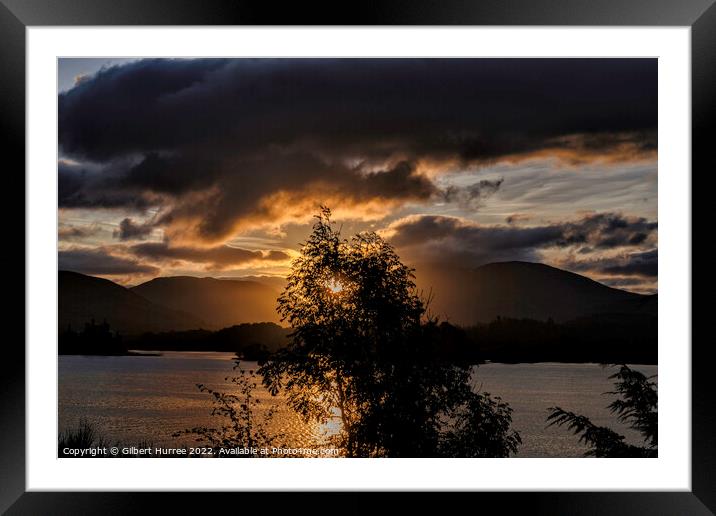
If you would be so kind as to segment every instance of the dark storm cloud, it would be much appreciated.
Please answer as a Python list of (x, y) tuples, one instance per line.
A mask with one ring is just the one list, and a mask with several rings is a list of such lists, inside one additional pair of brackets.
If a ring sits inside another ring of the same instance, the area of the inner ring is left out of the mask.
[(70, 249), (58, 251), (58, 266), (59, 270), (66, 270), (78, 272), (91, 275), (116, 275), (139, 274), (157, 274), (160, 270), (156, 267), (142, 263), (136, 260), (113, 255), (102, 248), (88, 249), (82, 248)]
[(123, 241), (130, 240), (142, 240), (151, 235), (153, 228), (151, 223), (136, 224), (131, 218), (125, 218), (120, 222), (119, 227), (113, 234), (114, 237)]
[(630, 253), (614, 257), (609, 257), (593, 260), (570, 262), (566, 262), (565, 265), (572, 270), (595, 272), (615, 276), (637, 276), (651, 278), (656, 278), (658, 275), (658, 253), (657, 249), (652, 249), (647, 251)]
[[(106, 68), (59, 95), (59, 142), (62, 155), (84, 165), (60, 164), (60, 206), (145, 209), (151, 205), (163, 208), (155, 223), (169, 228), (168, 234), (214, 243), (229, 237), (244, 220), (277, 220), (287, 212), (303, 212), (298, 196), (356, 207), (369, 202), (401, 202), (443, 197), (475, 207), (500, 185), (478, 184), (475, 190), (441, 191), (419, 170), (418, 163), (480, 163), (545, 155), (576, 162), (593, 160), (622, 161), (651, 155), (656, 149), (657, 67), (656, 59), (330, 59), (244, 59), (152, 60)], [(279, 193), (286, 206), (270, 207)]]
[(372, 171), (364, 175), (361, 180), (348, 177), (344, 184), (348, 188), (358, 188), (361, 194), (367, 198), (404, 198), (427, 199), (438, 191), (432, 182), (425, 177), (417, 174), (413, 163), (402, 161), (392, 168), (385, 170)]
[(86, 172), (81, 168), (67, 164), (66, 162), (60, 161), (58, 164), (58, 201), (60, 206), (71, 206), (76, 203), (76, 198), (82, 194), (82, 190), (87, 182)]
[[(522, 227), (511, 225), (484, 226), (454, 217), (436, 216), (411, 216), (393, 223), (387, 232), (391, 242), (399, 248), (405, 249), (412, 259), (449, 261), (461, 265), (474, 266), (496, 261), (518, 260), (539, 261), (541, 250), (573, 246), (587, 246), (604, 250), (616, 248), (638, 246), (656, 238), (657, 225), (642, 218), (607, 213), (587, 215), (577, 220), (532, 227)], [(618, 273), (617, 268), (622, 266), (621, 274), (629, 274), (626, 264), (613, 263), (614, 271), (603, 268), (603, 272)], [(653, 257), (644, 255), (642, 264), (645, 269), (653, 262), (655, 274), (656, 258), (655, 251)]]
[(497, 180), (482, 180), (463, 188), (452, 185), (446, 188), (442, 193), (446, 202), (456, 202), (462, 207), (468, 209), (475, 209), (480, 207), (483, 201), (495, 194), (500, 188), (505, 179), (502, 178)]
[(629, 255), (626, 259), (620, 262), (606, 264), (602, 269), (605, 273), (617, 275), (636, 275), (650, 277), (657, 277), (658, 273), (658, 251), (656, 249), (642, 253), (634, 253)]
[[(226, 60), (157, 60), (140, 61), (123, 66), (115, 66), (100, 70), (94, 77), (86, 79), (71, 89), (59, 95), (59, 136), (61, 148), (65, 154), (87, 157), (92, 161), (105, 161), (110, 158), (130, 153), (169, 148), (188, 143), (209, 126), (210, 119), (205, 118), (201, 126), (197, 124), (202, 102), (200, 98), (194, 97), (192, 111), (183, 113), (171, 107), (188, 108), (180, 105), (182, 96), (186, 99), (191, 89), (205, 83), (213, 72), (227, 66)], [(214, 104), (214, 116), (219, 106)], [(155, 116), (162, 116), (164, 120), (158, 120)]]
[[(351, 167), (338, 162), (328, 163), (311, 154), (302, 153), (278, 153), (255, 159), (235, 162), (231, 174), (205, 193), (176, 199), (170, 210), (164, 210), (155, 223), (169, 228), (166, 233), (169, 237), (192, 241), (219, 242), (233, 235), (241, 222), (258, 223), (303, 215), (316, 209), (319, 203), (339, 205), (349, 208), (374, 201), (390, 202), (400, 200), (426, 200), (440, 192), (431, 181), (416, 172), (412, 163), (400, 162), (388, 169), (365, 171), (361, 164)], [(279, 195), (279, 199), (266, 199), (271, 195)]]
[(562, 224), (562, 236), (556, 244), (562, 246), (578, 244), (586, 244), (592, 248), (601, 249), (608, 249), (621, 246), (637, 246), (643, 244), (656, 233), (658, 224), (641, 217), (626, 217), (620, 214), (610, 213), (599, 213), (586, 216), (575, 222)]
[[(270, 145), (309, 142), (327, 152), (357, 150), (358, 154), (384, 154), (392, 151), (461, 154), (468, 158), (492, 157), (538, 148), (547, 140), (580, 133), (603, 134), (648, 131), (656, 129), (657, 67), (656, 59), (434, 59), (331, 59), (237, 60), (207, 59), (203, 60), (146, 60), (106, 69), (59, 96), (60, 143), (64, 153), (98, 161), (128, 154), (207, 146), (229, 153)], [(608, 135), (586, 142), (599, 150), (608, 145)]]
[(149, 242), (132, 245), (124, 250), (142, 259), (157, 262), (168, 262), (185, 261), (204, 264), (211, 269), (224, 269), (256, 261), (284, 261), (290, 259), (289, 255), (281, 251), (254, 251), (226, 246), (218, 246), (207, 248), (199, 248), (184, 246), (172, 246), (165, 242)]
[(114, 184), (107, 184), (109, 188), (132, 189), (142, 191), (147, 190), (161, 194), (180, 195), (189, 191), (202, 189), (211, 185), (224, 171), (221, 164), (210, 155), (200, 156), (163, 156), (154, 152), (150, 152), (138, 163), (128, 168), (126, 173), (115, 179)]
[(72, 164), (61, 160), (58, 164), (58, 204), (60, 208), (122, 208), (143, 211), (155, 204), (157, 200), (156, 196), (152, 196), (151, 192), (141, 191), (135, 188), (129, 189), (118, 187), (117, 171), (110, 164), (103, 168), (97, 165), (87, 166)]

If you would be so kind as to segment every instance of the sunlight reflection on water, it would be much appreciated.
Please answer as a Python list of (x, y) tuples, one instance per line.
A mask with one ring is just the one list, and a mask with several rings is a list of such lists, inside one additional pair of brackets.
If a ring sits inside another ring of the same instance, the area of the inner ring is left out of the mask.
[[(210, 396), (197, 390), (195, 384), (200, 383), (223, 392), (229, 392), (237, 387), (224, 379), (239, 373), (233, 370), (233, 353), (164, 352), (162, 357), (115, 357), (59, 356), (59, 430), (74, 426), (82, 417), (94, 423), (109, 440), (133, 446), (145, 440), (156, 446), (198, 445), (191, 436), (172, 438), (172, 432), (198, 426), (215, 426), (218, 422), (210, 415), (212, 406)], [(601, 395), (613, 387), (607, 376), (612, 373), (595, 364), (486, 364), (481, 366), (475, 379), (476, 386), (500, 396), (514, 408), (513, 427), (522, 433), (523, 444), (518, 455), (522, 457), (561, 457), (580, 456), (585, 448), (563, 428), (545, 428), (546, 407), (556, 405), (591, 416), (596, 424), (605, 424), (618, 429), (633, 440), (636, 436), (616, 423), (606, 408), (611, 398)], [(259, 400), (259, 416), (275, 404), (279, 405), (269, 430), (275, 433), (286, 433), (287, 446), (308, 447), (324, 444), (340, 430), (339, 412), (325, 424), (306, 424), (284, 404), (281, 397), (273, 397), (260, 385), (256, 393)], [(647, 375), (656, 374), (656, 366), (636, 366)], [(256, 369), (256, 362), (242, 362), (242, 369)]]

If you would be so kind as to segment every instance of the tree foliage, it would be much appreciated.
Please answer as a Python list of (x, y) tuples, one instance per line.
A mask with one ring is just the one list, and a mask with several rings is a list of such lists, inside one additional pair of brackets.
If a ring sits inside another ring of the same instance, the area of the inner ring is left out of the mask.
[(623, 364), (618, 371), (609, 377), (615, 380), (615, 390), (607, 393), (617, 397), (608, 407), (616, 416), (618, 421), (637, 431), (643, 436), (644, 444), (640, 446), (628, 444), (623, 436), (609, 428), (595, 425), (585, 416), (576, 414), (558, 407), (552, 407), (548, 417), (549, 425), (565, 426), (580, 438), (579, 440), (589, 446), (586, 456), (603, 457), (658, 457), (658, 421), (657, 386), (652, 377), (647, 377)]
[(348, 456), (506, 456), (517, 449), (520, 435), (510, 430), (511, 411), (506, 404), (483, 393), (474, 393), (470, 386), (472, 368), (448, 363), (437, 358), (436, 344), (445, 328), (434, 320), (425, 319), (426, 307), (415, 289), (412, 270), (401, 262), (391, 245), (374, 232), (357, 234), (349, 240), (343, 239), (330, 218), (330, 210), (323, 208), (287, 279), (287, 286), (277, 302), (280, 315), (292, 328), (291, 343), (262, 365), (259, 372), (271, 393), (285, 392), (289, 405), (307, 421), (324, 422), (336, 416), (341, 421), (340, 443)]
[[(284, 436), (281, 434), (271, 433), (269, 429), (277, 407), (273, 405), (260, 415), (259, 407), (260, 401), (254, 394), (258, 385), (257, 373), (252, 369), (247, 370), (241, 369), (239, 359), (233, 368), (239, 372), (237, 376), (229, 377), (225, 379), (235, 385), (233, 392), (229, 393), (217, 391), (202, 384), (196, 384), (199, 390), (212, 396), (214, 405), (211, 416), (217, 416), (224, 423), (218, 427), (196, 427), (173, 433), (174, 438), (183, 435), (193, 435), (196, 441), (213, 448), (258, 448), (276, 445), (277, 440)], [(252, 455), (241, 455), (246, 458)]]

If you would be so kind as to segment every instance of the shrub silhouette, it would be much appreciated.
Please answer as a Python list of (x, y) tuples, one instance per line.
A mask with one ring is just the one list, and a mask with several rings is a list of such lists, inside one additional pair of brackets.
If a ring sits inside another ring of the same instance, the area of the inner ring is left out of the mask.
[(644, 441), (644, 446), (637, 446), (626, 443), (624, 437), (610, 428), (597, 426), (587, 417), (566, 411), (559, 407), (551, 407), (547, 421), (552, 425), (565, 426), (581, 437), (578, 439), (591, 447), (584, 455), (598, 457), (658, 457), (658, 400), (656, 383), (649, 377), (622, 364), (618, 372), (611, 375), (609, 379), (615, 379), (615, 391), (607, 392), (619, 397), (609, 405), (610, 412), (616, 414), (617, 420), (642, 434)]
[(86, 420), (82, 418), (75, 428), (69, 428), (60, 433), (58, 441), (58, 457), (64, 457), (68, 456), (63, 450), (67, 448), (74, 449), (85, 449), (95, 447), (104, 447), (109, 445), (104, 438), (98, 434), (94, 426)]
[[(193, 435), (196, 441), (213, 448), (254, 448), (267, 447), (276, 443), (284, 435), (270, 433), (269, 427), (277, 407), (272, 406), (259, 418), (258, 411), (260, 400), (254, 395), (257, 385), (257, 377), (254, 369), (246, 370), (240, 368), (240, 360), (236, 359), (234, 369), (239, 371), (239, 375), (225, 378), (235, 385), (235, 393), (226, 393), (214, 390), (202, 384), (197, 384), (197, 388), (202, 392), (210, 394), (213, 398), (214, 405), (211, 415), (220, 417), (225, 423), (219, 427), (210, 427), (202, 426), (175, 432), (172, 436)], [(252, 454), (232, 456), (233, 457), (247, 458), (255, 456)]]
[(349, 457), (448, 456), (503, 457), (516, 450), (521, 438), (511, 430), (511, 410), (508, 405), (486, 393), (474, 393), (470, 385), (472, 370), (469, 365), (455, 365), (441, 359), (436, 350), (442, 327), (436, 321), (427, 319), (425, 305), (414, 289), (413, 271), (402, 263), (392, 247), (375, 233), (358, 234), (350, 240), (343, 239), (330, 218), (330, 209), (322, 208), (309, 238), (302, 247), (300, 256), (293, 262), (286, 288), (277, 301), (280, 317), (292, 327), (291, 343), (260, 366), (259, 373), (270, 393), (284, 392), (290, 405), (304, 420), (322, 422), (338, 417), (342, 426), (338, 441)]
[[(68, 453), (64, 450), (86, 450), (92, 448), (103, 448), (107, 449), (112, 446), (116, 447), (120, 449), (127, 447), (118, 442), (111, 443), (99, 432), (95, 426), (86, 419), (81, 418), (75, 427), (68, 428), (61, 432), (58, 437), (58, 457), (83, 458), (143, 457), (143, 455), (122, 452), (118, 455), (113, 455), (105, 453), (93, 455), (89, 454), (84, 456)], [(153, 448), (153, 443), (146, 441), (141, 441), (135, 445), (138, 448)]]

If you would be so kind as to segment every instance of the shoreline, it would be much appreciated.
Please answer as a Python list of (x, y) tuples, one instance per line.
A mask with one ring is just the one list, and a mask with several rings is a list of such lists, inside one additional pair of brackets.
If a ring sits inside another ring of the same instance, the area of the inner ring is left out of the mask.
[[(586, 365), (607, 366), (615, 364), (623, 364), (639, 366), (658, 366), (658, 363), (653, 362), (617, 361), (602, 362), (596, 361), (584, 361), (545, 359), (547, 360), (502, 361), (494, 360), (486, 360), (480, 363), (472, 364), (477, 366), (486, 365), (524, 365), (541, 364), (545, 365), (554, 364), (571, 364)], [(125, 356), (142, 357), (164, 357), (166, 353), (225, 355), (233, 355), (233, 353), (226, 351), (204, 350), (129, 350), (125, 353), (119, 354), (66, 353), (62, 354), (58, 354), (58, 357), (63, 356), (109, 357), (121, 357)], [(257, 360), (247, 359), (241, 359), (242, 362), (257, 362)]]

